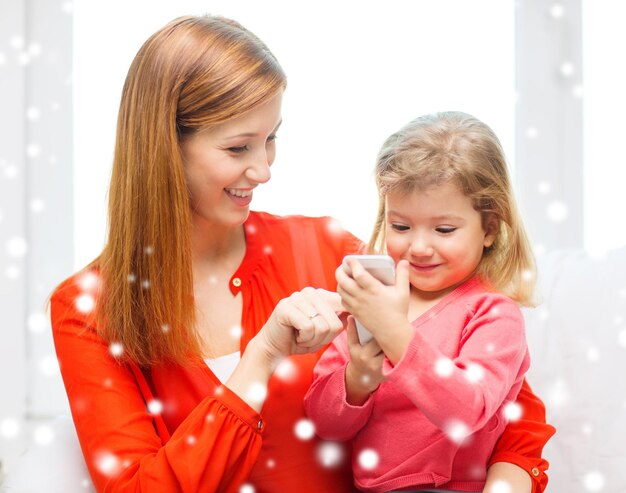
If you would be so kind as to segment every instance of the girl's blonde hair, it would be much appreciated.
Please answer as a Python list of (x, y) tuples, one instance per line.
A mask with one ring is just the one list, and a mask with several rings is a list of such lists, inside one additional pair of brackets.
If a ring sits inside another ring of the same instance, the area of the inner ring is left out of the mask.
[(200, 342), (194, 327), (195, 317), (190, 235), (191, 225), (189, 198), (183, 165), (180, 143), (184, 136), (244, 114), (272, 98), (286, 87), (286, 77), (275, 57), (256, 36), (234, 21), (216, 16), (189, 17), (175, 19), (151, 36), (139, 50), (130, 68), (124, 85), (119, 113), (112, 174), (109, 191), (108, 238), (102, 254), (90, 265), (100, 270), (103, 288), (98, 304), (99, 331), (106, 340), (121, 343), (128, 358), (145, 367), (163, 361), (183, 363), (192, 355), (200, 354)]
[(379, 206), (378, 215), (368, 248), (373, 252), (385, 251), (385, 237), (386, 221), (385, 196), (392, 191), (407, 192), (427, 189), (448, 182), (454, 182), (466, 196), (470, 198), (475, 209), (481, 213), (484, 228), (493, 217), (497, 218), (498, 229), (496, 238), (491, 247), (485, 249), (477, 272), (488, 281), (494, 289), (505, 294), (522, 305), (532, 305), (536, 269), (532, 249), (514, 198), (504, 153), (498, 138), (488, 126), (471, 115), (460, 112), (441, 112), (420, 117), (412, 121), (387, 139), (379, 152), (375, 170), (376, 182), (379, 193)]

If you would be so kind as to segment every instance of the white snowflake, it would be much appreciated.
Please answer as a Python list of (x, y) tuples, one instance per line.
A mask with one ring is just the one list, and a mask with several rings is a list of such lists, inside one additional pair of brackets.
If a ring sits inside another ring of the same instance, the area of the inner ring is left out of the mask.
[(33, 213), (40, 213), (44, 211), (45, 209), (45, 203), (43, 199), (38, 198), (34, 198), (31, 202), (30, 206)]
[(44, 376), (48, 377), (52, 377), (60, 374), (60, 369), (58, 360), (56, 356), (52, 355), (48, 355), (40, 359), (39, 366), (39, 370)]
[(575, 84), (572, 88), (572, 94), (574, 97), (579, 99), (583, 98), (584, 94), (584, 86), (581, 84)]
[(229, 329), (229, 334), (233, 339), (238, 340), (241, 338), (243, 331), (241, 326), (239, 325), (235, 325)]
[(380, 460), (379, 454), (374, 449), (368, 448), (362, 450), (359, 454), (357, 460), (359, 464), (363, 469), (368, 470), (373, 470), (379, 464)]
[(336, 235), (342, 233), (344, 230), (342, 226), (341, 222), (336, 219), (332, 218), (334, 219), (329, 220), (327, 225), (327, 229), (329, 233)]
[(548, 219), (554, 222), (561, 222), (567, 218), (569, 212), (567, 207), (562, 201), (554, 200), (548, 204), (546, 212)]
[(549, 10), (550, 14), (554, 19), (558, 19), (562, 18), (565, 12), (565, 9), (563, 5), (559, 3), (556, 3), (551, 6)]
[(255, 493), (256, 490), (255, 490), (254, 486), (248, 483), (246, 483), (241, 486), (239, 490), (239, 493)]
[(335, 442), (322, 442), (317, 449), (317, 457), (322, 466), (329, 468), (337, 467), (343, 461), (344, 453), (342, 446)]
[(11, 47), (15, 50), (20, 50), (24, 45), (24, 40), (21, 36), (15, 35), (10, 38), (9, 43)]
[(92, 271), (87, 271), (79, 277), (78, 282), (79, 285), (83, 291), (91, 291), (96, 290), (98, 286), (100, 281), (99, 276)]
[(561, 408), (566, 405), (569, 400), (569, 392), (565, 383), (562, 379), (558, 379), (549, 389), (546, 395), (546, 399), (549, 404), (549, 407), (553, 407), (554, 409)]
[(269, 245), (268, 245), (263, 248), (263, 250), (264, 254), (269, 255), (271, 255), (273, 252), (273, 248)]
[(294, 382), (297, 378), (298, 374), (298, 369), (295, 363), (289, 358), (283, 358), (278, 365), (275, 370), (274, 375), (282, 381), (286, 383)]
[(168, 333), (170, 331), (170, 327), (168, 324), (164, 324), (160, 326), (163, 333)]
[(26, 116), (27, 120), (32, 121), (36, 121), (40, 119), (41, 113), (40, 109), (38, 107), (32, 106), (26, 109)]
[(473, 383), (477, 383), (481, 381), (484, 377), (484, 372), (485, 374), (484, 368), (480, 365), (476, 363), (469, 363), (465, 372), (465, 377), (469, 382)]
[(587, 491), (592, 492), (598, 492), (603, 490), (605, 485), (605, 479), (603, 474), (597, 471), (593, 471), (586, 474), (584, 478), (584, 485)]
[(312, 421), (306, 419), (302, 419), (295, 423), (294, 432), (297, 438), (303, 441), (307, 441), (311, 439), (315, 436), (315, 427)]
[(142, 289), (146, 290), (150, 288), (150, 280), (148, 280), (146, 279), (141, 282)]
[(109, 347), (109, 351), (111, 355), (115, 357), (119, 357), (123, 354), (124, 350), (123, 346), (121, 343), (117, 342), (112, 342)]
[(144, 248), (144, 254), (148, 255), (152, 255), (154, 252), (154, 247), (150, 245), (149, 245)]
[(20, 432), (20, 423), (17, 419), (13, 418), (4, 418), (0, 423), (0, 435), (5, 438), (10, 439), (16, 437)]
[(537, 138), (539, 134), (538, 129), (535, 127), (531, 126), (526, 129), (526, 137), (531, 140), (533, 140)]
[(47, 425), (41, 425), (36, 427), (33, 433), (34, 442), (38, 445), (43, 446), (49, 445), (54, 439), (54, 433), (51, 427)]
[(521, 418), (523, 413), (522, 408), (518, 403), (514, 402), (510, 402), (505, 405), (503, 410), (505, 417), (508, 421), (513, 422), (517, 421)]
[(130, 283), (134, 283), (135, 282), (137, 278), (135, 274), (133, 273), (129, 273), (127, 277), (127, 281)]
[(511, 486), (507, 481), (503, 480), (497, 480), (491, 485), (491, 489), (490, 492), (493, 493), (512, 493), (512, 490), (513, 491)]
[(197, 442), (197, 438), (193, 435), (189, 435), (186, 440), (187, 444), (191, 446), (195, 445)]
[(275, 460), (270, 458), (270, 459), (267, 460), (266, 464), (267, 468), (271, 469), (275, 468), (276, 464)]
[(561, 75), (564, 77), (570, 77), (574, 74), (575, 70), (575, 66), (572, 62), (566, 61), (561, 64), (559, 70), (560, 68)]
[(538, 183), (537, 188), (538, 192), (543, 195), (545, 195), (549, 193), (551, 189), (551, 186), (549, 182), (545, 181), (542, 181)]
[(260, 404), (264, 402), (267, 395), (267, 386), (259, 382), (252, 382), (246, 391), (246, 395), (247, 399), (256, 404)]
[(91, 294), (83, 293), (76, 298), (75, 303), (77, 310), (83, 313), (88, 313), (92, 311), (95, 307), (95, 299)]
[(595, 362), (599, 360), (600, 355), (599, 350), (595, 347), (589, 347), (587, 350), (587, 360), (590, 362)]
[(28, 250), (28, 245), (26, 241), (23, 237), (12, 237), (7, 241), (6, 246), (6, 250), (9, 256), (19, 258), (24, 257)]
[(94, 455), (94, 460), (95, 466), (104, 476), (111, 477), (117, 475), (120, 471), (122, 467), (121, 461), (116, 455), (111, 452), (107, 451), (100, 451)]
[(462, 443), (465, 439), (470, 433), (470, 429), (466, 424), (459, 420), (451, 420), (447, 425), (445, 431), (446, 435), (454, 442), (458, 444)]
[(49, 327), (49, 323), (48, 318), (44, 313), (40, 312), (37, 312), (30, 314), (27, 320), (27, 326), (31, 333), (41, 333)]
[(157, 399), (154, 399), (149, 402), (148, 401), (147, 407), (150, 414), (154, 415), (158, 415), (162, 413), (163, 409), (163, 405), (161, 401)]
[(9, 265), (5, 270), (5, 274), (8, 280), (13, 280), (17, 279), (20, 275), (20, 271), (18, 267), (14, 265)]
[(40, 155), (41, 151), (39, 146), (35, 144), (29, 144), (26, 149), (26, 154), (28, 158), (34, 159), (38, 157)]
[(33, 42), (29, 45), (28, 50), (28, 52), (30, 56), (36, 57), (40, 55), (42, 51), (42, 48), (40, 44), (35, 42)]
[(68, 14), (68, 15), (73, 13), (74, 9), (74, 5), (72, 1), (68, 0), (62, 3), (61, 7), (64, 13)]
[(451, 376), (454, 370), (455, 366), (452, 360), (448, 358), (439, 358), (436, 362), (434, 371), (438, 376), (443, 377), (447, 377)]

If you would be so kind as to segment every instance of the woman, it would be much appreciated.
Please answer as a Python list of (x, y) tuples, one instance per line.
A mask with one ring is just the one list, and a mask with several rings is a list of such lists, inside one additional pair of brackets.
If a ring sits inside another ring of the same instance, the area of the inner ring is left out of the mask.
[[(335, 292), (334, 271), (344, 255), (360, 250), (361, 242), (327, 218), (281, 217), (248, 211), (255, 187), (269, 180), (286, 79), (277, 61), (258, 38), (233, 21), (216, 17), (185, 17), (174, 20), (146, 41), (130, 67), (121, 101), (109, 201), (109, 235), (102, 253), (91, 265), (62, 284), (51, 298), (51, 312), (55, 344), (80, 443), (97, 491), (238, 491), (246, 483), (249, 491), (352, 491), (348, 452), (315, 438), (304, 415), (302, 399), (312, 379), (312, 369), (322, 350), (343, 327), (339, 297)], [(545, 422), (543, 406), (526, 386), (521, 395), (526, 418), (508, 427), (494, 455), (491, 480), (521, 481), (525, 491), (545, 487), (547, 463), (541, 459), (541, 449), (553, 431)]]

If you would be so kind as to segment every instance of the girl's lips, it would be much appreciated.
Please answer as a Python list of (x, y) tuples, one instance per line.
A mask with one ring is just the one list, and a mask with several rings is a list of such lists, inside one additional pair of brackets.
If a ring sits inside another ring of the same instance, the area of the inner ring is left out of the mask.
[(411, 263), (412, 268), (421, 272), (426, 272), (434, 270), (440, 264), (417, 264)]

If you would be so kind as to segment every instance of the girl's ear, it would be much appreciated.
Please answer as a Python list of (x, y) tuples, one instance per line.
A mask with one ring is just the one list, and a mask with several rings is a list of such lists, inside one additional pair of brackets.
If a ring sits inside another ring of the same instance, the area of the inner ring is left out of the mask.
[(500, 226), (500, 222), (496, 214), (492, 213), (487, 213), (484, 219), (484, 227), (485, 235), (483, 245), (487, 248), (491, 247), (495, 240), (499, 232)]

